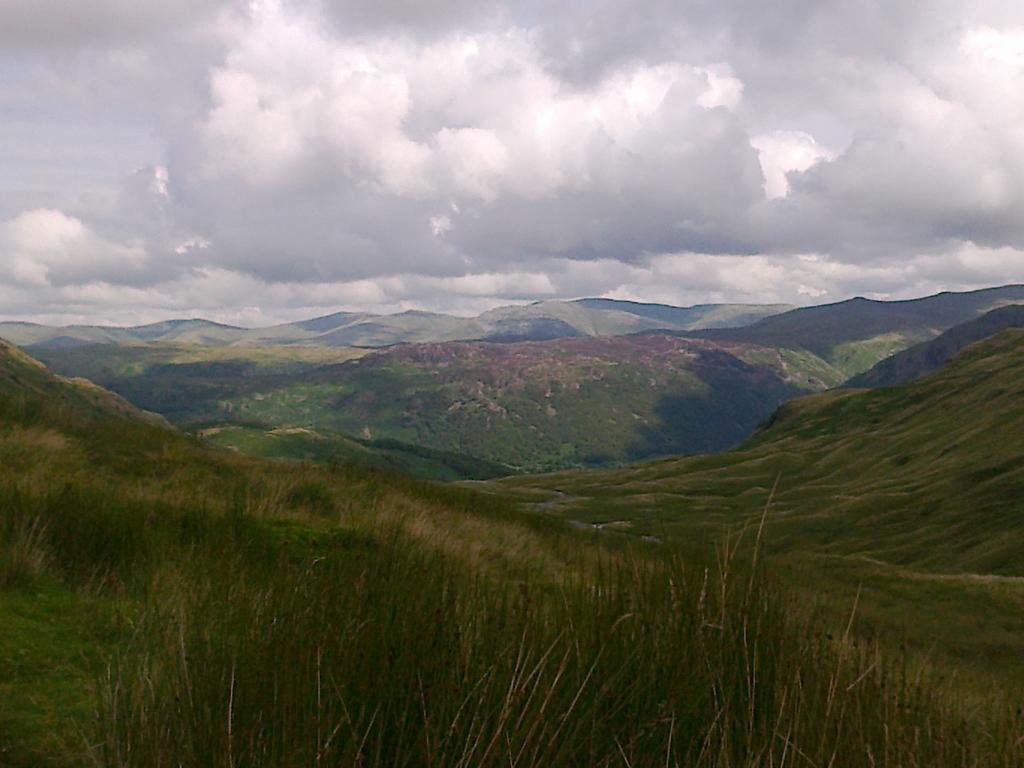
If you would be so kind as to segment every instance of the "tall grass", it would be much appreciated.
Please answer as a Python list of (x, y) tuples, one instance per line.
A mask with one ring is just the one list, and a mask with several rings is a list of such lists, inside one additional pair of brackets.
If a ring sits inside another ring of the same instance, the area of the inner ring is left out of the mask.
[(394, 528), (377, 530), (372, 538), (341, 536), (319, 541), (308, 551), (285, 546), (258, 559), (201, 557), (156, 587), (131, 640), (100, 681), (97, 764), (115, 766), (786, 766), (1012, 766), (1022, 764), (1021, 731), (1009, 720), (968, 721), (937, 693), (887, 667), (872, 649), (858, 646), (851, 637), (831, 638), (814, 633), (787, 614), (785, 602), (764, 577), (725, 555), (715, 568), (692, 568), (671, 556), (619, 553), (553, 584), (546, 577), (497, 582), (422, 546)]
[[(0, 485), (0, 578), (6, 588), (44, 577), (117, 605), (118, 624), (106, 630), (111, 651), (88, 663), (95, 679), (95, 716), (69, 763), (119, 767), (411, 766), (714, 766), (718, 768), (920, 766), (939, 768), (1024, 766), (1024, 729), (1018, 714), (1000, 712), (966, 713), (936, 685), (912, 678), (851, 635), (826, 636), (778, 590), (762, 568), (731, 546), (705, 565), (683, 560), (666, 548), (606, 547), (540, 523), (520, 527), (534, 557), (513, 560), (501, 557), (520, 517), (467, 492), (435, 490), (373, 474), (332, 475), (303, 468), (272, 468), (248, 476), (236, 467), (203, 467), (210, 497), (151, 490), (152, 475), (170, 470), (150, 456), (115, 486), (105, 477), (39, 486), (15, 482)], [(452, 529), (472, 539), (461, 548), (439, 537), (438, 529), (463, 518), (474, 524)], [(182, 478), (198, 460), (190, 457)]]

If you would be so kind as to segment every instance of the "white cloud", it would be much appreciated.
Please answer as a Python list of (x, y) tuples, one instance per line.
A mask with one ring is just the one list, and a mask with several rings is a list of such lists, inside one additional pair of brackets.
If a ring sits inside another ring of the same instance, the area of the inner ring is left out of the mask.
[(206, 250), (213, 244), (204, 237), (193, 237), (181, 242), (174, 247), (174, 252), (179, 255), (183, 255), (191, 251)]
[(735, 109), (741, 101), (744, 88), (742, 81), (734, 76), (730, 67), (726, 64), (721, 64), (716, 66), (704, 68), (697, 68), (696, 71), (707, 78), (707, 90), (698, 97), (697, 102), (700, 106), (709, 109), (717, 107), (724, 107), (728, 109)]
[(404, 37), (352, 40), (331, 36), (314, 15), (299, 12), (275, 0), (253, 2), (251, 15), (229, 28), (229, 51), (224, 65), (213, 70), (210, 83), (213, 105), (202, 125), (208, 176), (237, 175), (254, 185), (290, 184), (305, 173), (330, 172), (372, 184), (384, 193), (411, 198), (444, 196), (492, 203), (501, 195), (537, 198), (594, 185), (605, 174), (597, 167), (621, 163), (629, 154), (658, 152), (653, 136), (663, 139), (675, 127), (682, 142), (696, 108), (736, 107), (744, 89), (727, 65), (695, 66), (678, 62), (624, 64), (585, 89), (566, 83), (550, 70), (532, 36), (524, 31), (456, 33), (425, 44)]
[(797, 285), (797, 294), (801, 296), (806, 296), (812, 298), (819, 298), (827, 295), (828, 291), (825, 289), (815, 287), (802, 284)]
[(9, 280), (21, 286), (42, 287), (57, 284), (84, 281), (100, 276), (108, 276), (133, 271), (145, 261), (146, 253), (140, 244), (115, 243), (100, 237), (85, 226), (82, 221), (57, 210), (37, 209), (22, 213), (0, 225), (0, 251), (5, 255), (0, 270)]
[(430, 217), (429, 221), (430, 229), (434, 237), (442, 237), (446, 232), (450, 231), (452, 224), (450, 217), (446, 215), (438, 215)]
[(451, 193), (488, 202), (496, 198), (501, 179), (506, 174), (510, 161), (509, 150), (493, 130), (480, 128), (462, 128), (454, 129), (445, 127), (434, 135), (437, 156), (436, 160), (442, 171), (451, 178)]
[(153, 176), (149, 188), (152, 193), (164, 198), (167, 198), (169, 194), (168, 186), (169, 182), (169, 176), (167, 168), (162, 165), (157, 165), (152, 169)]
[(824, 160), (833, 160), (836, 156), (835, 152), (818, 144), (813, 136), (803, 131), (792, 131), (779, 130), (753, 136), (749, 142), (758, 151), (760, 164), (764, 175), (764, 186), (766, 195), (770, 200), (787, 196), (790, 190), (787, 174), (794, 171), (801, 172)]

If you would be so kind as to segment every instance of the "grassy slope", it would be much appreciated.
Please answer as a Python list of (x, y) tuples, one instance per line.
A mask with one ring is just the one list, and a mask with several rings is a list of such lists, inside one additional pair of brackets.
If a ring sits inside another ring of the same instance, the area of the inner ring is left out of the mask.
[(884, 302), (858, 298), (833, 304), (802, 308), (767, 318), (744, 328), (704, 331), (701, 335), (713, 339), (728, 339), (766, 346), (805, 349), (815, 354), (850, 377), (867, 370), (880, 360), (917, 343), (931, 339), (943, 331), (972, 319), (1002, 305), (1024, 301), (1024, 286), (1006, 286), (961, 293), (947, 292), (924, 298), (904, 301)]
[(314, 462), (333, 465), (348, 465), (379, 469), (442, 482), (470, 479), (487, 479), (513, 474), (513, 470), (506, 466), (460, 454), (434, 450), (396, 441), (378, 441), (355, 438), (339, 433), (298, 427), (268, 428), (259, 425), (223, 424), (199, 430), (199, 435), (210, 444), (237, 451), (247, 455), (273, 459)]
[(1024, 685), (1024, 620), (1020, 609), (1024, 601), (1024, 457), (1024, 331), (1009, 331), (969, 348), (942, 372), (911, 384), (875, 391), (839, 390), (794, 401), (783, 407), (770, 425), (736, 451), (724, 455), (667, 460), (614, 471), (568, 473), (503, 481), (502, 493), (513, 491), (534, 508), (587, 523), (624, 522), (635, 533), (668, 538), (698, 549), (719, 538), (723, 529), (756, 517), (776, 480), (769, 539), (772, 550), (788, 559), (812, 592), (850, 597), (851, 584), (865, 583), (864, 618), (881, 632), (908, 637), (916, 646), (997, 675), (1011, 674)]
[(1010, 305), (992, 311), (974, 320), (955, 326), (932, 340), (914, 346), (877, 363), (874, 367), (847, 382), (848, 387), (871, 387), (892, 386), (920, 378), (939, 369), (965, 347), (1008, 328), (1024, 328), (1024, 305)]
[(121, 418), (145, 421), (157, 425), (166, 424), (160, 416), (141, 410), (116, 394), (98, 386), (88, 379), (55, 377), (39, 362), (0, 338), (0, 394), (2, 407), (8, 411), (37, 410), (41, 403), (83, 419), (115, 416)]
[(43, 367), (14, 348), (0, 345), (0, 765), (38, 766), (81, 748), (96, 709), (90, 690), (103, 670), (100, 661), (128, 638), (121, 624), (139, 613), (137, 589), (148, 590), (162, 574), (164, 553), (177, 552), (184, 567), (192, 556), (180, 544), (221, 521), (241, 514), (252, 537), (285, 536), (274, 548), (296, 541), (320, 542), (339, 521), (351, 529), (368, 529), (400, 520), (412, 543), (470, 558), (483, 558), (497, 567), (526, 567), (557, 573), (565, 564), (532, 528), (503, 521), (502, 505), (476, 504), (480, 518), (468, 513), (464, 491), (446, 491), (395, 475), (358, 469), (324, 470), (260, 462), (206, 449), (193, 439), (153, 422), (108, 392), (51, 376)]
[(611, 471), (571, 472), (505, 481), (509, 487), (559, 490), (568, 496), (559, 506), (565, 513), (605, 519), (630, 518), (648, 525), (691, 530), (739, 520), (756, 509), (778, 477), (779, 485), (773, 502), (775, 539), (835, 554), (860, 554), (888, 562), (950, 573), (965, 571), (1024, 576), (1024, 562), (1017, 556), (1024, 538), (1019, 502), (1024, 496), (1024, 396), (1024, 331), (1010, 331), (970, 348), (943, 372), (917, 382), (883, 391), (837, 390), (796, 400), (782, 407), (769, 425), (740, 448), (728, 454), (666, 460)]
[(611, 541), (594, 541), (472, 493), (364, 471), (331, 472), (212, 453), (185, 436), (79, 400), (77, 391), (16, 356), (4, 357), (0, 443), (0, 760), (5, 766), (337, 765), (536, 766), (711, 766), (743, 768), (782, 764), (795, 752), (812, 764), (873, 765), (1013, 766), (1022, 758), (1019, 725), (994, 708), (965, 718), (955, 701), (906, 679), (848, 636), (837, 641), (803, 625), (764, 581), (727, 557), (718, 573), (687, 566), (658, 549), (632, 551)]

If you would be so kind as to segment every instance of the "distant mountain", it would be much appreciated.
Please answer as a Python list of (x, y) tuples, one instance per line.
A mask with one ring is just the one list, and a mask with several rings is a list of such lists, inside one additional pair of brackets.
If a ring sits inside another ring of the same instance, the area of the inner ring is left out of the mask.
[(374, 439), (391, 439), (470, 455), (526, 470), (614, 464), (657, 455), (722, 450), (740, 442), (781, 403), (801, 393), (824, 389), (816, 359), (806, 353), (653, 334), (504, 344), (481, 342), (403, 345), (372, 353), (356, 360), (244, 388), (218, 400), (223, 419), (342, 432)]
[(857, 298), (833, 304), (802, 308), (769, 317), (742, 328), (702, 331), (699, 335), (704, 338), (736, 341), (764, 346), (808, 350), (848, 377), (864, 372), (881, 360), (920, 342), (930, 340), (946, 330), (1001, 306), (1024, 302), (1024, 285), (1012, 285), (963, 293), (946, 292), (919, 299), (888, 302)]
[(526, 305), (500, 307), (471, 318), (417, 311), (385, 315), (343, 312), (267, 328), (242, 328), (198, 319), (170, 321), (137, 327), (74, 326), (53, 327), (21, 322), (0, 323), (0, 336), (24, 347), (65, 348), (83, 344), (129, 344), (165, 342), (211, 346), (320, 346), (378, 348), (405, 343), (433, 343), (476, 340), (507, 342), (618, 335), (664, 331), (760, 346), (807, 350), (833, 369), (832, 379), (840, 381), (865, 371), (880, 360), (1002, 305), (1024, 302), (1024, 286), (1007, 286), (964, 293), (943, 293), (921, 299), (889, 302), (857, 298), (839, 303), (795, 309), (785, 305), (713, 304), (683, 307), (594, 298), (571, 301), (542, 301)]
[(19, 346), (68, 347), (86, 344), (126, 344), (158, 341), (207, 345), (223, 345), (233, 343), (246, 333), (245, 329), (198, 319), (185, 320), (174, 320), (134, 327), (95, 326), (79, 325), (55, 327), (23, 322), (0, 322), (0, 337)]
[(417, 311), (410, 311), (389, 315), (343, 312), (267, 328), (249, 329), (197, 319), (175, 320), (135, 327), (79, 326), (54, 327), (22, 322), (0, 323), (0, 336), (21, 346), (68, 347), (84, 344), (133, 344), (149, 342), (189, 343), (210, 346), (252, 345), (310, 345), (377, 348), (396, 344), (474, 340), (516, 341), (624, 334), (654, 329), (685, 330), (739, 326), (792, 308), (787, 305), (748, 305), (716, 304), (685, 308), (602, 299), (586, 299), (574, 301), (544, 301), (527, 305), (500, 307), (472, 318)]
[(1010, 305), (989, 312), (976, 319), (954, 327), (930, 341), (921, 343), (879, 362), (872, 369), (849, 380), (847, 387), (888, 387), (918, 379), (939, 369), (966, 347), (1009, 328), (1024, 328), (1024, 305)]
[(596, 298), (579, 300), (575, 303), (587, 309), (610, 310), (633, 315), (663, 324), (667, 327), (688, 327), (694, 330), (698, 329), (739, 327), (749, 325), (766, 317), (783, 313), (794, 308), (789, 305), (708, 304), (685, 307)]

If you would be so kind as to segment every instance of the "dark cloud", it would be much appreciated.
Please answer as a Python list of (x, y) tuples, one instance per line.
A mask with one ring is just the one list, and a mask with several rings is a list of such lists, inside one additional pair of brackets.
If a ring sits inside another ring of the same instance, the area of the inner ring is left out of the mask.
[(134, 43), (165, 34), (170, 30), (206, 21), (227, 3), (214, 0), (90, 0), (84, 3), (77, 0), (7, 0), (0, 9), (3, 22), (0, 26), (0, 44), (5, 50), (54, 49), (71, 47)]
[(102, 0), (89, 4), (36, 0), (0, 6), (0, 163), (0, 282), (5, 311), (84, 316), (165, 315), (194, 310), (227, 318), (276, 317), (333, 306), (456, 308), (471, 312), (504, 300), (603, 293), (664, 301), (837, 299), (855, 291), (896, 295), (1024, 279), (1024, 10), (996, 0), (840, 0), (757, 3), (746, 0), (535, 2), (268, 0), (241, 2)]

